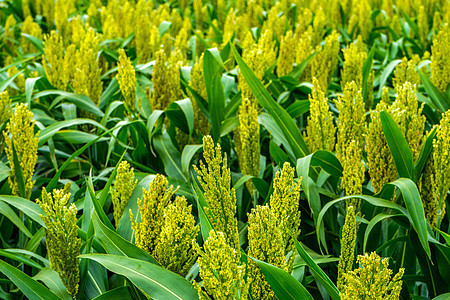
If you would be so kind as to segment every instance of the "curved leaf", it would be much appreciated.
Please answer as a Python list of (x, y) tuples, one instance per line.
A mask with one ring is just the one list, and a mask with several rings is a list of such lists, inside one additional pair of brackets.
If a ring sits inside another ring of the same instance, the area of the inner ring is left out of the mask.
[(144, 261), (117, 255), (93, 254), (84, 254), (79, 257), (96, 261), (112, 272), (126, 277), (149, 297), (153, 299), (198, 299), (198, 295), (192, 284), (184, 278), (157, 265)]
[(2, 273), (12, 281), (28, 299), (33, 300), (56, 300), (61, 298), (29, 276), (24, 273), (20, 271), (16, 268), (1, 260), (0, 261), (0, 272)]
[(282, 131), (293, 151), (296, 159), (302, 157), (310, 153), (301, 133), (294, 121), (286, 111), (272, 97), (261, 82), (258, 79), (253, 72), (242, 59), (233, 44), (231, 44), (235, 58), (245, 79), (253, 93), (263, 108), (271, 115)]
[(275, 294), (279, 299), (299, 299), (314, 299), (311, 295), (302, 284), (289, 274), (285, 271), (277, 267), (249, 256), (247, 256), (251, 259), (259, 266), (267, 281), (271, 287)]
[(399, 129), (397, 125), (390, 115), (384, 111), (380, 111), (380, 117), (383, 129), (389, 148), (394, 160), (399, 177), (411, 178), (409, 179), (415, 180), (415, 173), (412, 153), (407, 142), (405, 138)]

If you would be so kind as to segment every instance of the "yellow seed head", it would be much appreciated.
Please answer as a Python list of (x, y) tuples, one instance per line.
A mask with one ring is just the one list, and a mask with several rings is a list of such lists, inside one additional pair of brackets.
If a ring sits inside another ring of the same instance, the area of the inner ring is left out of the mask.
[(346, 84), (343, 96), (339, 96), (336, 102), (336, 106), (339, 111), (338, 122), (338, 128), (336, 149), (337, 157), (342, 161), (349, 145), (354, 139), (359, 147), (363, 147), (364, 143), (365, 123), (365, 115), (364, 102), (360, 88), (354, 81), (353, 81)]
[(130, 167), (127, 161), (122, 161), (119, 165), (117, 172), (115, 183), (111, 190), (112, 201), (114, 210), (114, 216), (116, 227), (117, 227), (129, 200), (137, 184), (137, 180), (134, 179), (134, 169)]
[(420, 58), (418, 55), (414, 55), (409, 61), (406, 57), (403, 57), (402, 62), (396, 66), (394, 73), (394, 86), (398, 86), (401, 85), (407, 81), (418, 86), (421, 82), (419, 75), (416, 69), (417, 66), (420, 62)]
[(419, 34), (419, 39), (422, 45), (423, 49), (426, 49), (428, 44), (428, 35), (429, 31), (428, 20), (427, 14), (423, 5), (420, 5), (419, 10), (417, 17), (417, 21)]
[(23, 176), (25, 187), (25, 195), (28, 200), (31, 196), (31, 192), (35, 182), (32, 178), (34, 172), (37, 159), (38, 138), (39, 132), (35, 134), (34, 131), (35, 122), (33, 119), (33, 113), (28, 109), (27, 105), (21, 104), (15, 107), (15, 110), (10, 121), (6, 126), (6, 131), (3, 132), (4, 138), (7, 146), (6, 153), (10, 164), (11, 172), (8, 181), (13, 195), (20, 196), (18, 181), (14, 164), (13, 143)]
[(79, 259), (76, 257), (80, 255), (81, 240), (78, 236), (78, 230), (76, 214), (77, 214), (77, 209), (74, 203), (70, 204), (70, 183), (67, 183), (63, 189), (57, 190), (53, 190), (53, 196), (43, 188), (42, 195), (42, 199), (36, 201), (41, 207), (45, 214), (41, 216), (46, 228), (45, 233), (48, 254), (50, 262), (50, 267), (58, 273), (69, 294), (75, 296), (78, 290), (78, 285), (80, 277), (78, 265)]
[(311, 94), (309, 95), (310, 107), (310, 116), (308, 117), (306, 131), (307, 135), (305, 138), (307, 144), (311, 152), (322, 149), (324, 150), (333, 151), (335, 144), (335, 128), (333, 124), (333, 117), (328, 105), (328, 100), (325, 96), (325, 94), (316, 78), (313, 78), (313, 86)]
[[(258, 177), (260, 169), (260, 143), (259, 132), (260, 130), (258, 120), (258, 111), (255, 104), (251, 103), (249, 99), (244, 99), (238, 110), (239, 126), (235, 133), (236, 133), (235, 137), (236, 151), (242, 175), (250, 175)], [(247, 187), (251, 193), (253, 189), (252, 181), (247, 181)]]
[[(249, 246), (248, 255), (259, 260), (263, 261), (281, 268), (287, 270), (287, 266), (285, 262), (285, 246), (283, 240), (283, 230), (280, 225), (271, 209), (267, 206), (258, 206), (252, 210), (248, 217), (248, 242)], [(273, 299), (275, 295), (257, 264), (249, 260), (248, 271), (248, 280), (250, 284), (251, 294), (253, 299)]]
[[(289, 234), (289, 229), (292, 233), (295, 240), (300, 235), (300, 213), (299, 209), (300, 193), (300, 187), (301, 179), (295, 184), (293, 179), (295, 170), (286, 162), (283, 166), (283, 170), (276, 172), (273, 184), (273, 192), (270, 198), (269, 205), (282, 231), (282, 235), (284, 248), (284, 252), (285, 256), (289, 255), (292, 250), (293, 252), (293, 240)], [(288, 260), (287, 267), (287, 271), (291, 273), (293, 263), (294, 255), (291, 255)]]
[(13, 14), (10, 14), (6, 20), (4, 30), (4, 42), (10, 54), (14, 55), (15, 49), (15, 28), (16, 22), (15, 18)]
[(200, 161), (200, 168), (194, 167), (204, 191), (204, 196), (209, 206), (204, 209), (209, 216), (216, 231), (223, 232), (227, 242), (239, 254), (239, 239), (236, 216), (236, 198), (235, 191), (231, 186), (231, 174), (230, 170), (227, 166), (227, 160), (226, 153), (222, 158), (221, 148), (219, 144), (215, 147), (211, 136), (205, 136), (203, 139), (203, 156), (207, 165)]
[(402, 284), (401, 278), (402, 278), (404, 272), (404, 268), (400, 268), (399, 272), (391, 278), (393, 271), (387, 267), (389, 267), (388, 258), (382, 259), (374, 252), (369, 255), (367, 253), (362, 256), (358, 256), (357, 261), (360, 265), (360, 267), (343, 275), (344, 282), (341, 290), (340, 297), (345, 300), (370, 299), (378, 300), (387, 299), (399, 300)]
[(281, 39), (280, 47), (280, 51), (277, 64), (277, 73), (279, 77), (288, 75), (292, 71), (294, 66), (295, 58), (294, 54), (296, 51), (296, 46), (297, 42), (292, 31), (288, 31)]
[(343, 274), (353, 270), (353, 266), (355, 253), (356, 237), (357, 231), (355, 215), (355, 208), (352, 206), (348, 206), (343, 228), (342, 229), (342, 236), (340, 242), (341, 247), (340, 254), (340, 259), (338, 265), (338, 273), (337, 286), (339, 290), (342, 290), (344, 282)]
[(117, 79), (124, 98), (124, 103), (131, 112), (134, 112), (136, 109), (136, 77), (134, 68), (132, 65), (130, 60), (123, 49), (119, 49), (119, 58)]
[(168, 58), (166, 54), (161, 48), (156, 54), (156, 62), (153, 69), (153, 91), (151, 95), (151, 104), (153, 110), (164, 110), (173, 102), (184, 98), (184, 93), (180, 86), (180, 77), (179, 70), (183, 63), (183, 56), (179, 50), (173, 51)]
[(158, 243), (155, 248), (155, 257), (160, 264), (169, 270), (185, 277), (196, 260), (198, 255), (196, 249), (196, 238), (199, 232), (199, 225), (195, 225), (195, 218), (191, 213), (192, 209), (192, 205), (188, 205), (185, 197), (176, 197), (175, 201), (167, 206), (164, 210), (163, 221), (161, 231), (158, 239)]
[(311, 59), (311, 77), (317, 78), (321, 88), (326, 91), (331, 81), (332, 76), (337, 66), (338, 60), (338, 54), (340, 49), (340, 45), (338, 40), (339, 34), (334, 30), (330, 35), (326, 37), (324, 46), (317, 46), (315, 51), (318, 51), (317, 55)]
[(367, 58), (367, 54), (363, 43), (361, 37), (358, 37), (355, 43), (350, 44), (348, 48), (342, 50), (344, 55), (344, 64), (342, 73), (341, 86), (343, 89), (346, 85), (346, 84), (352, 81), (355, 81), (357, 86), (362, 90), (363, 65)]
[[(383, 130), (380, 117), (380, 111), (387, 111), (388, 107), (387, 103), (382, 101), (377, 105), (375, 110), (371, 111), (370, 116), (370, 122), (367, 129), (366, 140), (366, 147), (368, 166), (370, 176), (375, 193), (379, 192), (385, 184), (394, 180), (397, 178), (397, 173), (394, 162), (387, 143)], [(386, 87), (383, 90), (383, 94), (389, 93)]]
[(232, 246), (228, 242), (225, 234), (219, 231), (211, 230), (208, 238), (203, 246), (203, 251), (198, 249), (199, 256), (198, 261), (200, 272), (200, 277), (202, 278), (205, 291), (202, 290), (198, 283), (195, 283), (195, 287), (198, 291), (200, 299), (210, 299), (209, 295), (216, 299), (224, 300), (229, 299), (247, 299), (249, 287), (245, 280), (246, 266), (239, 262), (240, 253)]
[(437, 35), (433, 40), (433, 43), (431, 47), (431, 62), (430, 66), (431, 70), (431, 79), (434, 84), (440, 91), (445, 92), (450, 82), (450, 28), (448, 24), (446, 24)]
[[(11, 104), (11, 100), (8, 94), (8, 91), (3, 91), (5, 92), (0, 93), (0, 126), (4, 126), (5, 122), (9, 120), (12, 114)], [(0, 155), (2, 154), (5, 146), (5, 139), (4, 134), (0, 135)]]
[(419, 106), (416, 93), (416, 86), (406, 81), (405, 83), (396, 87), (397, 98), (389, 109), (389, 112), (406, 138), (413, 155), (414, 160), (418, 157), (425, 137), (423, 133), (426, 119), (422, 113), (423, 105)]
[(450, 115), (450, 111), (447, 111), (443, 116), (440, 122), (435, 140), (433, 142), (433, 160), (434, 170), (433, 191), (438, 207), (437, 216), (442, 220), (445, 214), (445, 200), (450, 189)]
[(168, 187), (168, 182), (165, 176), (158, 174), (151, 182), (148, 190), (143, 189), (143, 199), (138, 199), (138, 204), (140, 216), (140, 222), (135, 221), (130, 209), (130, 216), (132, 224), (132, 229), (135, 230), (135, 244), (142, 249), (154, 256), (155, 248), (158, 243), (161, 230), (164, 220), (164, 210), (169, 204), (176, 191), (172, 186)]
[(73, 85), (74, 91), (78, 94), (82, 94), (88, 96), (95, 104), (99, 104), (101, 95), (103, 90), (103, 84), (101, 80), (101, 71), (97, 57), (98, 49), (98, 37), (93, 29), (89, 28), (82, 41), (81, 42), (80, 47), (76, 54), (76, 69), (74, 75), (74, 81)]
[[(206, 101), (208, 101), (208, 96), (206, 90), (206, 86), (204, 78), (203, 67), (203, 54), (198, 61), (194, 65), (191, 70), (191, 74), (190, 81), (189, 85), (194, 91)], [(188, 90), (189, 96), (193, 107), (194, 115), (194, 127), (200, 135), (207, 135), (210, 130), (210, 124), (208, 120), (198, 105), (195, 99), (193, 94)]]
[[(34, 22), (32, 16), (27, 16), (22, 26), (21, 32), (35, 37), (39, 39), (42, 39), (42, 31), (39, 25), (35, 22)], [(36, 52), (36, 48), (26, 37), (22, 36), (20, 42), (23, 54), (24, 53), (31, 53)]]

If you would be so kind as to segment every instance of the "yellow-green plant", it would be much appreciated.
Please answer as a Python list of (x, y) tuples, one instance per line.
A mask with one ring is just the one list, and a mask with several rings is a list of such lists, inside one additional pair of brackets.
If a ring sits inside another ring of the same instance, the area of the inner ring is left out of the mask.
[(420, 57), (416, 54), (409, 60), (405, 57), (403, 57), (402, 62), (396, 66), (394, 73), (394, 86), (399, 86), (408, 81), (409, 82), (418, 86), (421, 82), (419, 75), (416, 69), (418, 64), (420, 63)]
[(135, 230), (135, 244), (142, 249), (153, 255), (155, 250), (164, 220), (164, 210), (169, 204), (176, 191), (173, 186), (169, 186), (167, 178), (163, 175), (157, 174), (155, 178), (150, 183), (148, 190), (143, 189), (143, 197), (138, 199), (138, 204), (140, 216), (140, 221), (136, 221), (130, 209), (130, 216), (133, 230)]
[(390, 113), (404, 135), (412, 152), (414, 161), (420, 153), (424, 138), (424, 130), (426, 118), (422, 113), (423, 109), (423, 104), (419, 106), (419, 104), (416, 93), (416, 87), (409, 82), (406, 82), (401, 85), (396, 86), (395, 90), (397, 94), (397, 97), (393, 104), (389, 107), (389, 113)]
[[(208, 101), (208, 95), (207, 95), (203, 69), (203, 54), (198, 61), (194, 65), (191, 70), (191, 74), (189, 86), (201, 97), (206, 101)], [(210, 124), (208, 120), (198, 105), (193, 93), (188, 90), (188, 92), (192, 105), (194, 113), (194, 128), (202, 135), (207, 135), (210, 130)]]
[(6, 47), (8, 52), (12, 55), (14, 54), (15, 48), (15, 30), (14, 28), (16, 24), (17, 23), (13, 14), (10, 14), (7, 18), (4, 27), (4, 43)]
[(298, 41), (295, 38), (295, 36), (292, 31), (288, 31), (282, 38), (280, 44), (280, 48), (277, 65), (277, 72), (278, 76), (285, 76), (289, 74), (293, 70), (295, 59), (295, 55), (293, 55), (296, 51), (296, 45)]
[(203, 155), (206, 165), (201, 160), (199, 169), (194, 165), (195, 172), (199, 175), (198, 179), (204, 191), (204, 196), (208, 205), (204, 210), (210, 218), (212, 224), (215, 230), (224, 234), (227, 243), (238, 253), (240, 248), (238, 230), (236, 216), (236, 196), (234, 188), (231, 188), (231, 172), (227, 165), (227, 159), (226, 152), (222, 158), (221, 148), (219, 144), (215, 147), (211, 136), (205, 136), (203, 139)]
[[(276, 266), (288, 271), (288, 267), (285, 261), (285, 245), (283, 239), (283, 230), (271, 209), (267, 206), (257, 206), (248, 216), (248, 221), (249, 225), (248, 230), (248, 254), (249, 256)], [(248, 268), (248, 280), (250, 285), (251, 295), (253, 299), (275, 299), (275, 294), (265, 278), (257, 264), (253, 261), (249, 261)]]
[(366, 253), (366, 254), (358, 256), (357, 261), (360, 265), (360, 267), (344, 274), (344, 282), (343, 287), (340, 291), (341, 299), (348, 300), (382, 300), (386, 299), (395, 300), (399, 299), (402, 286), (402, 277), (404, 272), (404, 268), (400, 268), (399, 272), (391, 278), (393, 271), (387, 267), (389, 267), (388, 258), (381, 259), (374, 251), (370, 255)]
[[(281, 228), (284, 248), (284, 253), (287, 258), (287, 271), (291, 273), (294, 256), (293, 252), (294, 246), (294, 239), (297, 239), (300, 233), (300, 221), (301, 223), (299, 207), (301, 178), (295, 184), (294, 179), (295, 170), (287, 161), (283, 166), (282, 170), (277, 172), (273, 181), (273, 192), (269, 201), (269, 206), (275, 216), (279, 227)], [(289, 235), (291, 231), (293, 238)]]
[(136, 111), (136, 77), (134, 68), (132, 65), (130, 60), (123, 49), (119, 49), (119, 58), (117, 79), (124, 98), (124, 103), (126, 106), (132, 113)]
[(378, 193), (386, 183), (396, 180), (397, 173), (393, 159), (384, 134), (380, 117), (380, 111), (388, 111), (388, 103), (385, 101), (389, 101), (388, 96), (388, 88), (383, 88), (383, 99), (370, 114), (370, 122), (367, 127), (365, 138), (366, 143), (367, 163), (368, 169), (374, 190), (375, 193)]
[(340, 256), (338, 266), (338, 271), (337, 286), (339, 290), (342, 290), (344, 286), (344, 274), (352, 270), (353, 268), (355, 253), (356, 237), (357, 231), (355, 213), (355, 208), (352, 206), (348, 206), (347, 209), (344, 225), (342, 229), (342, 236), (340, 240)]
[(220, 300), (239, 299), (245, 300), (248, 296), (248, 284), (245, 280), (246, 266), (240, 263), (239, 258), (240, 254), (228, 241), (225, 234), (219, 231), (211, 230), (208, 237), (203, 246), (203, 251), (198, 249), (199, 256), (198, 261), (200, 276), (203, 281), (204, 292), (197, 282), (195, 286), (199, 294), (200, 300), (211, 299), (210, 296), (214, 299)]
[[(34, 22), (32, 17), (31, 16), (27, 16), (22, 26), (21, 33), (23, 34), (27, 34), (37, 38), (40, 39), (42, 38), (42, 31), (39, 25), (35, 22)], [(23, 53), (32, 53), (37, 51), (36, 47), (31, 43), (29, 39), (24, 36), (22, 36), (20, 42), (21, 47)]]
[(334, 149), (335, 143), (335, 128), (333, 122), (333, 117), (328, 104), (328, 100), (325, 96), (325, 93), (320, 86), (320, 82), (313, 77), (313, 87), (311, 93), (308, 97), (310, 102), (310, 115), (308, 118), (307, 123), (305, 140), (311, 152), (321, 149), (331, 151)]
[[(344, 54), (344, 64), (343, 69), (341, 75), (341, 88), (344, 89), (348, 83), (354, 80), (358, 89), (362, 91), (363, 87), (363, 67), (367, 57), (366, 47), (362, 40), (362, 36), (358, 36), (357, 40), (353, 43), (346, 49), (342, 50)], [(372, 70), (369, 74), (366, 84), (368, 88), (368, 92), (365, 101), (365, 106), (366, 110), (372, 109), (373, 95), (372, 90), (374, 74)], [(372, 69), (372, 64), (369, 68)]]
[(170, 201), (176, 191), (172, 186), (168, 187), (168, 182), (165, 176), (161, 175), (157, 175), (152, 181), (148, 191), (144, 190), (143, 203), (138, 199), (139, 212), (141, 217), (139, 222), (135, 220), (133, 215), (130, 209), (130, 214), (132, 225), (132, 229), (135, 230), (135, 241), (136, 245), (150, 254), (164, 267), (185, 277), (196, 260), (197, 254), (194, 248), (196, 245), (196, 237), (199, 231), (199, 226), (195, 224), (195, 219), (191, 212), (193, 207), (187, 204), (187, 200), (183, 197), (176, 197), (175, 201)]
[[(8, 91), (5, 91), (0, 93), (0, 125), (3, 129), (4, 127), (5, 122), (9, 120), (12, 114), (11, 103), (11, 99), (9, 96)], [(2, 133), (2, 135), (0, 135), (0, 155), (2, 154), (5, 146), (5, 137)]]
[[(252, 103), (249, 99), (245, 98), (242, 102), (239, 108), (238, 114), (239, 120), (239, 126), (235, 133), (235, 144), (240, 168), (243, 175), (250, 175), (258, 177), (260, 169), (260, 141), (259, 132), (260, 130), (258, 120), (258, 112), (256, 103)], [(246, 185), (251, 194), (253, 190), (253, 186), (251, 181), (247, 181)]]
[(76, 58), (76, 47), (73, 43), (65, 49), (61, 35), (53, 30), (50, 34), (45, 36), (44, 41), (44, 51), (43, 64), (47, 78), (51, 84), (57, 88), (65, 91), (68, 89), (68, 85), (73, 78), (75, 72)]
[[(6, 151), (11, 170), (10, 176), (8, 178), (8, 182), (11, 188), (13, 195), (20, 196), (30, 199), (35, 180), (32, 179), (35, 169), (37, 158), (38, 138), (39, 132), (35, 133), (35, 122), (33, 119), (33, 113), (29, 110), (27, 105), (22, 104), (16, 105), (15, 110), (9, 122), (6, 126), (6, 131), (3, 132), (5, 142), (7, 146)], [(21, 195), (19, 188), (19, 180), (17, 176), (14, 155), (15, 155), (20, 165), (20, 170), (23, 176), (24, 190), (25, 194)]]
[(197, 252), (195, 249), (196, 243), (196, 238), (199, 232), (199, 225), (195, 225), (195, 218), (191, 213), (192, 209), (192, 205), (188, 205), (186, 198), (177, 196), (172, 204), (171, 202), (164, 210), (163, 221), (159, 238), (154, 251), (156, 260), (163, 266), (169, 270), (185, 277), (197, 259)]
[(334, 31), (325, 38), (325, 42), (324, 46), (318, 45), (315, 50), (318, 52), (310, 61), (311, 69), (311, 78), (317, 78), (320, 87), (321, 87), (325, 93), (331, 81), (332, 76), (337, 66), (338, 60), (338, 56), (340, 49), (340, 45), (338, 40), (339, 34), (335, 31)]
[(179, 70), (183, 63), (183, 56), (179, 50), (172, 52), (168, 57), (163, 49), (161, 49), (156, 54), (156, 61), (153, 70), (153, 89), (150, 100), (151, 104), (153, 110), (164, 110), (173, 102), (184, 98), (184, 93), (180, 86), (180, 75)]
[(433, 43), (431, 47), (431, 62), (430, 66), (431, 70), (431, 79), (434, 84), (440, 91), (445, 92), (450, 82), (450, 28), (448, 24), (444, 25), (438, 33), (433, 40)]
[[(362, 193), (362, 187), (364, 180), (364, 166), (362, 162), (362, 150), (364, 146), (365, 120), (365, 114), (364, 103), (360, 89), (353, 80), (344, 87), (344, 95), (339, 97), (336, 102), (336, 106), (339, 110), (338, 123), (338, 128), (336, 150), (337, 157), (340, 161), (343, 167), (343, 177), (341, 183), (341, 187), (347, 195), (356, 195)], [(352, 205), (357, 208), (360, 200), (351, 198), (346, 200), (347, 206)]]
[(46, 215), (40, 215), (46, 227), (45, 234), (48, 254), (50, 262), (50, 267), (57, 272), (67, 290), (70, 295), (75, 296), (78, 290), (78, 286), (80, 278), (78, 264), (81, 245), (81, 240), (78, 236), (78, 228), (76, 215), (77, 209), (74, 203), (70, 204), (70, 183), (67, 183), (63, 189), (53, 190), (53, 196), (43, 188), (42, 195), (42, 200), (36, 200)]
[(433, 141), (433, 149), (425, 168), (420, 184), (420, 188), (426, 216), (429, 222), (433, 227), (442, 221), (445, 215), (445, 202), (448, 192), (450, 189), (450, 180), (449, 176), (450, 172), (450, 111), (447, 111), (443, 116), (437, 128), (436, 138)]
[(117, 173), (114, 186), (111, 189), (112, 205), (113, 203), (115, 225), (117, 227), (127, 205), (128, 201), (132, 194), (137, 184), (137, 180), (135, 180), (134, 173), (134, 168), (130, 168), (130, 164), (126, 161), (122, 161), (117, 169)]

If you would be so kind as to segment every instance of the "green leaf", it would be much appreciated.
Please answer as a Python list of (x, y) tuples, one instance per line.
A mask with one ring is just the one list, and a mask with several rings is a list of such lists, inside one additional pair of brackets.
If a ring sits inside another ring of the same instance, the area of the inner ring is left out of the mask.
[(133, 298), (130, 293), (129, 288), (126, 286), (122, 286), (109, 291), (100, 295), (93, 299), (94, 300), (133, 300)]
[(85, 111), (90, 112), (97, 116), (102, 117), (105, 115), (92, 100), (88, 96), (71, 93), (58, 90), (47, 90), (38, 93), (34, 95), (33, 100), (38, 99), (45, 96), (54, 95), (60, 95), (52, 104), (53, 107), (62, 100), (65, 99), (74, 104), (79, 108)]
[(412, 153), (406, 140), (395, 122), (390, 115), (386, 111), (380, 112), (380, 117), (383, 129), (389, 148), (394, 160), (399, 177), (403, 177), (408, 178), (415, 180), (415, 173)]
[(210, 231), (214, 229), (210, 220), (205, 212), (205, 207), (209, 207), (204, 196), (198, 185), (196, 180), (193, 180), (193, 184), (194, 188), (196, 194), (197, 206), (199, 213), (199, 219), (201, 232), (203, 240), (204, 241), (206, 241), (209, 236)]
[(380, 98), (382, 97), (382, 91), (385, 84), (387, 80), (397, 65), (403, 61), (401, 59), (397, 59), (390, 62), (384, 69), (380, 77), (379, 81), (380, 81), (379, 85), (379, 89), (377, 97)]
[(5, 195), (0, 195), (0, 202), (3, 201), (7, 203), (12, 206), (13, 206), (21, 211), (30, 218), (42, 226), (45, 226), (40, 216), (44, 214), (44, 212), (39, 205), (27, 199), (15, 196)]
[(372, 219), (369, 223), (366, 229), (364, 234), (363, 249), (363, 253), (367, 252), (366, 251), (366, 247), (367, 243), (370, 233), (376, 224), (383, 221), (384, 220), (391, 217), (400, 216), (399, 214), (394, 215), (382, 213), (381, 213), (372, 218)]
[(204, 145), (186, 145), (183, 150), (181, 157), (181, 164), (182, 170), (184, 175), (188, 178), (189, 170), (189, 166), (191, 161), (193, 157), (203, 146)]
[(11, 280), (28, 299), (32, 300), (39, 299), (47, 300), (62, 299), (54, 293), (42, 285), (32, 278), (0, 259), (0, 272), (2, 273)]
[(286, 110), (292, 118), (296, 118), (299, 117), (308, 111), (309, 111), (310, 107), (310, 101), (308, 100), (297, 100), (289, 106)]
[(324, 287), (333, 300), (340, 300), (339, 291), (331, 280), (304, 249), (300, 243), (293, 237), (291, 231), (290, 234), (294, 241), (294, 243), (298, 253), (301, 257), (306, 263), (310, 269), (311, 273), (315, 275), (315, 276), (320, 282)]
[(301, 133), (291, 116), (275, 101), (255, 75), (242, 59), (233, 44), (232, 47), (235, 58), (245, 79), (253, 93), (261, 105), (273, 118), (280, 128), (293, 151), (296, 159), (304, 156), (310, 153)]
[(25, 186), (25, 181), (23, 175), (21, 166), (17, 154), (14, 143), (14, 140), (11, 139), (12, 150), (13, 154), (13, 159), (15, 175), (15, 178), (14, 178), (17, 183), (19, 191), (19, 193), (21, 197), (29, 199), (31, 195), (27, 195), (26, 189)]
[(432, 83), (430, 79), (419, 70), (418, 71), (419, 75), (422, 81), (424, 87), (433, 104), (438, 108), (441, 113), (445, 113), (446, 111), (450, 109), (450, 99), (443, 93)]
[(33, 277), (34, 280), (37, 280), (43, 282), (48, 288), (62, 299), (70, 300), (72, 298), (67, 291), (67, 290), (57, 272), (49, 268), (43, 268), (40, 272)]
[(252, 259), (260, 268), (267, 281), (277, 297), (284, 300), (293, 299), (314, 299), (304, 286), (293, 277), (285, 271), (277, 267), (249, 256), (248, 258)]
[[(106, 128), (98, 122), (88, 119), (76, 118), (78, 119), (74, 119), (57, 122), (54, 123), (40, 131), (39, 138), (39, 147), (43, 146), (45, 143), (62, 129), (65, 128), (78, 125), (84, 125), (89, 124), (107, 131), (107, 128)], [(98, 138), (98, 136), (95, 136), (95, 138)]]
[(368, 87), (368, 81), (372, 68), (373, 58), (376, 46), (374, 43), (363, 65), (363, 69), (362, 88), (362, 95), (365, 102), (367, 102), (368, 98), (367, 94), (373, 90), (373, 86)]
[(153, 143), (156, 151), (164, 163), (164, 167), (165, 171), (168, 176), (173, 178), (183, 180), (187, 180), (182, 170), (181, 163), (181, 159), (179, 151), (175, 147), (170, 139), (169, 134), (163, 134), (153, 137)]
[(211, 122), (212, 137), (216, 143), (220, 135), (220, 127), (225, 115), (225, 97), (221, 80), (221, 73), (222, 67), (220, 61), (218, 61), (218, 56), (220, 59), (217, 48), (209, 49), (204, 52), (204, 58), (203, 67), (205, 83), (208, 97), (209, 111)]
[(409, 213), (409, 217), (413, 227), (417, 234), (422, 246), (431, 261), (431, 254), (427, 234), (427, 220), (426, 220), (423, 206), (420, 194), (415, 183), (411, 180), (406, 178), (400, 178), (390, 184), (395, 186), (400, 189), (407, 209)]
[(103, 224), (97, 214), (95, 212), (92, 219), (96, 235), (95, 235), (102, 245), (108, 254), (120, 255), (123, 256), (137, 259), (150, 262), (159, 265), (159, 264), (152, 256), (142, 249), (136, 246), (123, 238), (114, 231), (109, 228)]
[(428, 158), (432, 151), (433, 147), (433, 141), (435, 137), (437, 132), (437, 128), (435, 126), (428, 134), (428, 135), (422, 147), (422, 149), (415, 163), (415, 170), (416, 178), (420, 178), (420, 177), (428, 159)]
[(0, 201), (0, 215), (2, 215), (8, 219), (21, 231), (28, 237), (30, 238), (33, 236), (28, 229), (23, 223), (19, 217), (16, 214), (13, 209), (12, 209), (4, 202)]
[(126, 277), (144, 293), (149, 297), (156, 299), (198, 299), (198, 295), (192, 284), (184, 278), (157, 265), (144, 261), (117, 255), (93, 254), (84, 254), (79, 257), (96, 261), (112, 272)]

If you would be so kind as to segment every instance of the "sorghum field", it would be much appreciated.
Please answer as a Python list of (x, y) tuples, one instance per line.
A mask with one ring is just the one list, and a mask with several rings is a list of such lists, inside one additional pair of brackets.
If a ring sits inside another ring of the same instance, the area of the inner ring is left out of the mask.
[(0, 0), (0, 298), (5, 299), (386, 299), (450, 299), (450, 235), (448, 206), (450, 181), (450, 0), (179, 0)]

